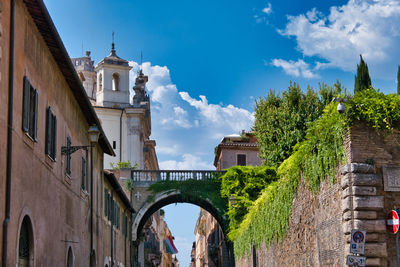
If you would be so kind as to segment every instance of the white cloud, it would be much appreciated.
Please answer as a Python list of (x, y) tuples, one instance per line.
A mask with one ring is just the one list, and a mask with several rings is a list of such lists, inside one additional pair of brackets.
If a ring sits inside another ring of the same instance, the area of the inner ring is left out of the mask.
[(375, 0), (371, 1), (349, 0), (348, 4), (341, 6), (334, 6), (330, 8), (330, 13), (327, 17), (314, 8), (306, 13), (295, 16), (288, 16), (288, 22), (284, 30), (278, 31), (285, 36), (292, 36), (296, 38), (298, 50), (305, 56), (316, 56), (327, 62), (316, 62), (317, 68), (330, 67), (336, 67), (346, 70), (355, 70), (361, 53), (370, 66), (375, 65), (377, 69), (379, 64), (387, 64), (388, 61), (394, 61), (395, 55), (399, 54), (397, 49), (400, 43), (400, 27), (400, 1), (396, 0)]
[(267, 5), (268, 6), (264, 8), (263, 7), (262, 12), (268, 15), (272, 13), (272, 7), (271, 3), (268, 2)]
[(174, 156), (178, 155), (180, 151), (180, 146), (176, 144), (175, 144), (171, 146), (157, 146), (156, 149), (157, 153)]
[[(183, 154), (182, 159), (182, 161), (170, 160), (162, 161), (159, 163), (160, 167), (160, 169), (171, 170), (201, 170), (214, 169), (214, 166), (210, 163), (202, 161), (200, 157), (190, 154)], [(213, 160), (214, 159), (210, 159), (210, 162)]]
[[(156, 149), (159, 162), (160, 168), (165, 169), (214, 169), (212, 163), (214, 159), (214, 148), (225, 134), (238, 133), (243, 129), (248, 131), (253, 124), (254, 115), (248, 110), (230, 105), (208, 103), (206, 96), (201, 96), (200, 100), (191, 98), (187, 92), (180, 92), (175, 84), (172, 83), (170, 70), (165, 66), (155, 66), (146, 61), (142, 66), (144, 75), (148, 75), (147, 89), (151, 102), (151, 119), (152, 133), (150, 138), (155, 139), (157, 143)], [(140, 66), (135, 62), (129, 62), (132, 67), (130, 75), (130, 87), (132, 88)]]
[(240, 108), (230, 105), (225, 106), (213, 104), (209, 104), (207, 99), (205, 95), (200, 95), (200, 101), (193, 98), (186, 92), (179, 92), (181, 98), (187, 102), (199, 112), (200, 120), (201, 125), (208, 125), (209, 127), (220, 126), (222, 123), (229, 127), (231, 132), (238, 132), (242, 129), (248, 129), (253, 124), (254, 120), (254, 114), (245, 109)]
[(319, 76), (313, 72), (310, 68), (309, 64), (300, 59), (297, 61), (290, 60), (288, 61), (281, 59), (273, 59), (271, 63), (273, 66), (282, 68), (286, 74), (291, 75), (297, 77), (311, 78), (315, 78)]

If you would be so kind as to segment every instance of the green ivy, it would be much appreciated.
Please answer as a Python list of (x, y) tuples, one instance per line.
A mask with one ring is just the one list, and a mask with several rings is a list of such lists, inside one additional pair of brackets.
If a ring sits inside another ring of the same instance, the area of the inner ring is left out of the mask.
[(195, 198), (200, 199), (208, 200), (218, 211), (223, 218), (227, 211), (227, 206), (228, 200), (221, 196), (221, 181), (220, 177), (216, 176), (203, 180), (196, 180), (192, 179), (184, 180), (176, 181), (178, 180), (162, 180), (150, 185), (149, 190), (152, 191), (152, 196), (154, 196), (158, 193), (165, 192), (180, 191), (181, 195), (184, 200), (191, 200)]
[(356, 93), (352, 99), (345, 104), (346, 108), (345, 114), (340, 114), (336, 111), (337, 103), (332, 103), (325, 107), (322, 117), (313, 122), (306, 131), (304, 140), (293, 147), (293, 152), (279, 167), (277, 171), (277, 179), (265, 187), (260, 196), (249, 208), (238, 228), (229, 231), (228, 237), (234, 242), (235, 256), (240, 257), (248, 253), (253, 245), (259, 246), (262, 242), (268, 247), (273, 240), (281, 240), (288, 230), (293, 200), (297, 192), (297, 188), (301, 176), (305, 179), (313, 192), (317, 192), (322, 181), (327, 178), (333, 184), (338, 165), (345, 163), (345, 150), (343, 145), (344, 137), (348, 128), (358, 122), (364, 122), (369, 126), (381, 132), (389, 132), (400, 127), (400, 96), (395, 94), (386, 95), (373, 88), (369, 88)]
[(243, 218), (248, 212), (249, 208), (260, 195), (261, 191), (269, 184), (276, 179), (276, 171), (274, 168), (264, 167), (236, 166), (228, 169), (226, 173), (221, 177), (222, 181), (221, 192), (222, 197), (227, 199), (232, 198), (236, 201), (233, 207), (230, 203), (227, 215), (229, 216), (229, 226), (230, 230), (236, 229), (239, 225)]
[(337, 103), (332, 103), (325, 108), (322, 117), (314, 122), (307, 130), (305, 140), (294, 147), (294, 153), (279, 166), (277, 173), (278, 180), (270, 183), (263, 191), (260, 198), (257, 199), (251, 207), (238, 228), (230, 231), (228, 236), (234, 243), (235, 256), (238, 257), (245, 255), (253, 245), (259, 245), (263, 242), (268, 246), (274, 239), (279, 240), (283, 238), (287, 230), (291, 212), (292, 203), (297, 191), (297, 187), (302, 173), (312, 190), (317, 192), (320, 182), (327, 177), (333, 182), (337, 166), (345, 161), (345, 153), (343, 145), (343, 139), (345, 135), (346, 125), (345, 115), (339, 114), (336, 110)]

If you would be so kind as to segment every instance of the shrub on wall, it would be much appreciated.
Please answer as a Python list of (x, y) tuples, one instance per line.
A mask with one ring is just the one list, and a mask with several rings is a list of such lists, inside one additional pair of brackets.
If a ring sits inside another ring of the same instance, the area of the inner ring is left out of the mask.
[(287, 90), (283, 92), (279, 95), (272, 91), (267, 94), (266, 98), (256, 101), (254, 130), (259, 144), (260, 157), (264, 160), (264, 164), (268, 166), (277, 166), (292, 154), (293, 150), (293, 146), (300, 142), (304, 139), (307, 128), (311, 123), (321, 116), (324, 107), (331, 102), (334, 96), (340, 94), (343, 90), (340, 83), (338, 81), (332, 88), (325, 84), (320, 85), (320, 89), (318, 93), (309, 87), (304, 95), (301, 91), (300, 87), (295, 83), (291, 83)]

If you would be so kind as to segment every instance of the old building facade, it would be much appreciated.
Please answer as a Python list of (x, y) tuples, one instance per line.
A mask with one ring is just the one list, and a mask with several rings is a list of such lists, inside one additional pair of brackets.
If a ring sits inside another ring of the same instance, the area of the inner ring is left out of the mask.
[[(103, 171), (104, 154), (111, 156), (115, 155), (96, 114), (89, 100), (50, 17), (42, 1), (0, 1), (0, 40), (2, 54), (0, 68), (0, 123), (5, 127), (0, 128), (0, 150), (2, 154), (0, 158), (0, 219), (3, 225), (0, 231), (2, 266), (131, 266), (131, 249), (128, 230), (133, 209), (128, 199), (115, 177)], [(89, 138), (89, 131), (96, 132), (96, 128), (99, 133), (99, 141), (92, 142)], [(112, 197), (107, 197), (102, 193), (107, 190)], [(111, 220), (105, 215), (111, 216)]]
[(223, 137), (221, 141), (215, 149), (215, 153), (214, 164), (217, 170), (223, 170), (232, 166), (239, 165), (245, 166), (248, 165), (253, 166), (257, 166), (261, 165), (262, 161), (258, 156), (258, 152), (257, 141), (252, 132), (246, 132), (243, 130), (241, 135), (237, 134), (233, 134), (229, 135)]

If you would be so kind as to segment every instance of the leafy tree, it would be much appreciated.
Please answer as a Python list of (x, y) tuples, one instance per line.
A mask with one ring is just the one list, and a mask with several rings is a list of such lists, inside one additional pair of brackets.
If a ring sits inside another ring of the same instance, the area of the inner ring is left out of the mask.
[(357, 65), (357, 73), (355, 77), (355, 82), (354, 93), (356, 93), (366, 89), (370, 87), (371, 85), (371, 80), (370, 78), (367, 64), (365, 63), (362, 57), (362, 55), (360, 55), (360, 63), (361, 64)]
[(333, 97), (341, 93), (342, 89), (340, 83), (336, 83), (332, 88), (325, 84), (320, 85), (319, 93), (309, 87), (305, 93), (302, 93), (300, 87), (295, 83), (291, 83), (287, 90), (278, 95), (273, 91), (269, 92), (265, 99), (260, 99), (256, 101), (254, 130), (259, 143), (260, 158), (264, 159), (264, 164), (268, 166), (274, 166), (276, 167), (292, 153), (294, 145), (303, 140), (308, 126), (313, 121), (317, 119), (322, 113), (324, 107), (331, 102)]
[(399, 94), (400, 96), (400, 64), (398, 67), (397, 82), (397, 94)]

